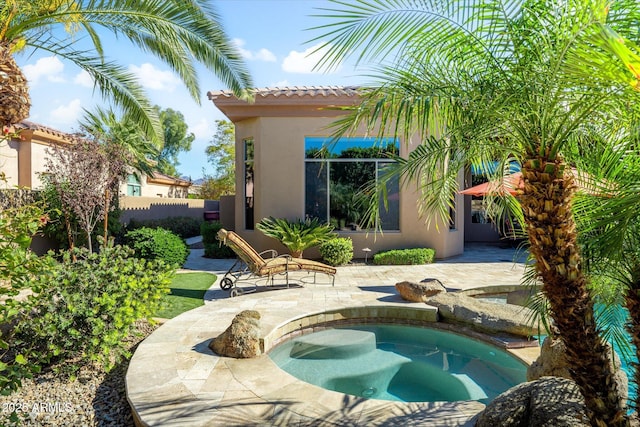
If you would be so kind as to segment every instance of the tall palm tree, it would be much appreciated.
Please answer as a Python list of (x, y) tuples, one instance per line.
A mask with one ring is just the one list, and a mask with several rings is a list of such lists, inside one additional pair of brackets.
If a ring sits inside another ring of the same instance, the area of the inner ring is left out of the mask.
[[(14, 55), (25, 49), (46, 51), (72, 62), (90, 74), (101, 93), (133, 117), (148, 135), (162, 135), (158, 118), (135, 77), (122, 66), (106, 60), (100, 35), (106, 32), (128, 39), (132, 44), (164, 61), (182, 80), (191, 96), (198, 102), (201, 94), (195, 69), (195, 63), (202, 63), (241, 97), (251, 85), (251, 80), (238, 52), (232, 45), (219, 23), (220, 19), (208, 0), (7, 0), (0, 5), (0, 125), (7, 126), (25, 119), (29, 115), (30, 102), (26, 78), (15, 62)], [(74, 43), (79, 35), (84, 34), (94, 49), (79, 51)]]
[[(596, 78), (584, 79), (585, 70), (594, 75), (602, 68), (611, 68), (611, 37), (602, 42), (603, 35), (628, 36), (636, 30), (640, 9), (636, 2), (589, 0), (497, 0), (473, 1), (357, 0), (348, 3), (336, 0), (322, 15), (333, 22), (319, 27), (329, 50), (318, 67), (334, 67), (349, 55), (357, 55), (358, 62), (377, 60), (377, 82), (364, 91), (363, 102), (352, 114), (336, 123), (336, 134), (343, 134), (364, 124), (382, 134), (396, 134), (407, 141), (418, 138), (422, 143), (405, 159), (398, 159), (393, 172), (419, 184), (424, 212), (445, 218), (458, 186), (457, 173), (469, 164), (480, 165), (498, 159), (505, 167), (512, 159), (521, 162), (525, 184), (516, 200), (508, 199), (511, 205), (520, 207), (537, 276), (549, 301), (552, 317), (565, 344), (573, 376), (584, 396), (592, 426), (627, 425), (625, 402), (612, 379), (612, 368), (607, 361), (606, 347), (598, 333), (578, 245), (576, 228), (571, 206), (576, 187), (572, 174), (564, 173), (570, 167), (586, 123), (612, 124), (627, 113), (627, 102), (638, 97), (630, 84)], [(586, 50), (608, 60), (584, 62)]]

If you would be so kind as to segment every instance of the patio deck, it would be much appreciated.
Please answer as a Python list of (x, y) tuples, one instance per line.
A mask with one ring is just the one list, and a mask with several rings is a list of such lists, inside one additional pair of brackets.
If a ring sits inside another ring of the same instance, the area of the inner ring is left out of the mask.
[[(351, 316), (374, 317), (380, 314), (412, 320), (435, 321), (435, 309), (424, 304), (404, 302), (395, 292), (394, 283), (405, 280), (419, 281), (425, 278), (438, 278), (450, 291), (496, 285), (517, 285), (522, 277), (524, 253), (516, 260), (514, 250), (488, 246), (471, 246), (462, 256), (422, 266), (382, 266), (360, 265), (339, 267), (334, 286), (329, 283), (307, 284), (302, 287), (253, 293), (231, 299), (215, 284), (205, 297), (205, 305), (168, 321), (140, 344), (131, 360), (126, 380), (128, 396), (138, 425), (158, 426), (335, 425), (367, 426), (382, 425), (408, 425), (459, 426), (470, 425), (472, 419), (485, 406), (476, 401), (424, 403), (407, 403), (365, 399), (327, 390), (302, 382), (279, 369), (266, 354), (254, 359), (233, 359), (216, 356), (207, 346), (210, 340), (224, 331), (236, 314), (243, 310), (251, 309), (259, 311), (262, 317), (260, 321), (266, 349), (283, 334), (297, 328)], [(189, 270), (214, 271), (221, 278), (231, 261), (204, 259), (200, 250), (193, 250), (185, 266)], [(535, 357), (535, 349), (520, 351), (519, 357), (526, 360)]]

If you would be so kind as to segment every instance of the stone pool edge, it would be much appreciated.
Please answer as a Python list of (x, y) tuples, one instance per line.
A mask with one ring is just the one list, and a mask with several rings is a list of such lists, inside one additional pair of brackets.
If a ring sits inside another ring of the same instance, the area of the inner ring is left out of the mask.
[[(437, 309), (421, 303), (409, 303), (402, 301), (383, 301), (374, 293), (368, 301), (334, 294), (328, 289), (323, 298), (300, 299), (300, 290), (284, 290), (269, 296), (253, 295), (203, 306), (170, 320), (141, 343), (131, 360), (126, 379), (127, 394), (137, 426), (278, 424), (298, 422), (350, 420), (354, 425), (372, 425), (391, 422), (410, 424), (430, 423), (455, 426), (468, 424), (485, 405), (476, 401), (402, 403), (359, 398), (323, 389), (301, 381), (279, 369), (265, 352), (260, 358), (239, 360), (219, 357), (207, 348), (209, 340), (223, 332), (237, 313), (245, 309), (259, 310), (266, 352), (284, 336), (328, 323), (343, 322), (355, 323), (364, 319), (392, 319), (397, 323), (430, 323), (437, 326)], [(289, 295), (298, 297), (295, 304)]]

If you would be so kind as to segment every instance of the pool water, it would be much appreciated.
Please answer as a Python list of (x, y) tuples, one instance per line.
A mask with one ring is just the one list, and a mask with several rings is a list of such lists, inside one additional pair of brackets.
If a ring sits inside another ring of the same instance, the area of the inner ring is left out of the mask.
[(512, 356), (496, 347), (456, 334), (433, 329), (401, 325), (358, 325), (325, 330), (301, 336), (277, 346), (269, 354), (273, 361), (285, 371), (302, 380), (330, 390), (363, 397), (395, 401), (414, 402), (476, 400), (487, 403), (504, 391), (526, 380), (526, 365)]

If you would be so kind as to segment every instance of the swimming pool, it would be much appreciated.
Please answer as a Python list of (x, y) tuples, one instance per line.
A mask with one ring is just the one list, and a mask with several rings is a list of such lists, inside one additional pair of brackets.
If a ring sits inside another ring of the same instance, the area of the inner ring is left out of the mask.
[(504, 391), (526, 380), (526, 365), (506, 352), (488, 344), (450, 332), (416, 326), (377, 324), (338, 327), (297, 337), (281, 344), (270, 351), (269, 356), (282, 369), (301, 380), (331, 390), (362, 397), (394, 401), (423, 402), (474, 400), (487, 403)]

